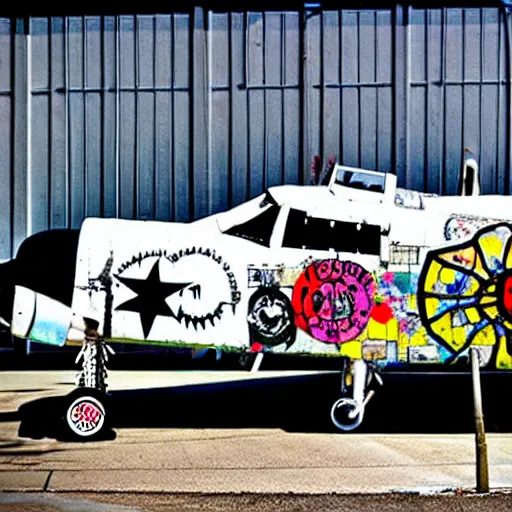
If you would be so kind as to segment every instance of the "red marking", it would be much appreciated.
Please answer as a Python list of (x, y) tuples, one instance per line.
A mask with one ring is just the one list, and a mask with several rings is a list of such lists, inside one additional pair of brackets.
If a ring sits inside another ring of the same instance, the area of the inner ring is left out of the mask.
[(510, 276), (506, 278), (503, 289), (503, 304), (505, 309), (508, 314), (512, 316), (512, 276)]
[(371, 318), (377, 322), (384, 325), (388, 323), (393, 317), (393, 312), (390, 306), (386, 303), (381, 303), (379, 304), (375, 304), (371, 312)]
[(469, 259), (465, 258), (461, 255), (454, 255), (453, 258), (454, 261), (458, 263), (468, 264), (472, 261)]
[(91, 404), (86, 402), (83, 402), (74, 407), (72, 414), (72, 420), (76, 423), (83, 422), (88, 425), (96, 425), (100, 417), (101, 413), (98, 408)]
[(257, 342), (254, 342), (251, 347), (250, 352), (262, 352), (263, 350), (263, 345)]

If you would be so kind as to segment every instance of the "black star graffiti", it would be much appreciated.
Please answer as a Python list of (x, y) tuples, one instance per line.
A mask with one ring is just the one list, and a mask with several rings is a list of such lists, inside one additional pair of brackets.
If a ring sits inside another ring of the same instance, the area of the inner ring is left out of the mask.
[(160, 281), (159, 264), (157, 259), (146, 279), (139, 279), (123, 277), (118, 275), (115, 276), (118, 280), (137, 294), (137, 297), (129, 300), (116, 307), (116, 310), (122, 310), (140, 313), (141, 322), (145, 339), (147, 338), (157, 315), (164, 316), (174, 317), (174, 314), (165, 301), (166, 298), (180, 291), (193, 283), (171, 283)]

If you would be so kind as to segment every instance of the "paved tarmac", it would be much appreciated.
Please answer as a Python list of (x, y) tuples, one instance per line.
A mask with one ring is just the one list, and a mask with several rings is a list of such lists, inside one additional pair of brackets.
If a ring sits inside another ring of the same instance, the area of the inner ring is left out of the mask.
[[(173, 494), (192, 493), (196, 499), (203, 495), (221, 496), (255, 492), (262, 496), (278, 496), (284, 493), (315, 495), (377, 493), (420, 493), (469, 491), (475, 487), (475, 445), (472, 433), (408, 433), (374, 432), (342, 434), (328, 430), (328, 412), (318, 420), (324, 405), (319, 392), (334, 376), (312, 372), (260, 372), (256, 375), (244, 372), (112, 372), (109, 380), (113, 398), (115, 439), (88, 443), (65, 443), (52, 438), (50, 419), (59, 413), (60, 398), (74, 388), (74, 371), (0, 372), (0, 490), (13, 492), (104, 493), (169, 493)], [(491, 432), (487, 435), (491, 486), (494, 491), (512, 489), (512, 433)], [(32, 427), (24, 432), (43, 439), (19, 437), (20, 420)], [(8, 505), (5, 500), (8, 495), (1, 495), (0, 504)]]

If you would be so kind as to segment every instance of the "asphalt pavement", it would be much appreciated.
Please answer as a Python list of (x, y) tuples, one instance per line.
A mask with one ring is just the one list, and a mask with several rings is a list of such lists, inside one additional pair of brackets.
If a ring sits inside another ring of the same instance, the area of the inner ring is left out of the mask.
[[(342, 510), (346, 507), (373, 510), (378, 503), (392, 510), (408, 510), (412, 499), (419, 510), (431, 510), (442, 501), (445, 510), (483, 510), (483, 504), (494, 510), (511, 509), (512, 471), (512, 436), (506, 407), (491, 408), (492, 398), (503, 387), (504, 381), (482, 382), (491, 399), (485, 400), (491, 495), (475, 496), (475, 442), (472, 427), (471, 395), (466, 378), (441, 380), (388, 379), (380, 397), (368, 407), (368, 419), (361, 433), (337, 433), (330, 424), (328, 410), (338, 383), (338, 375), (326, 372), (239, 372), (191, 371), (184, 372), (114, 371), (109, 378), (112, 399), (113, 431), (109, 440), (87, 443), (64, 443), (56, 438), (52, 418), (58, 418), (63, 399), (74, 387), (74, 371), (0, 372), (0, 490), (0, 508), (18, 510), (68, 510), (76, 500), (85, 500), (78, 509), (84, 510), (98, 502), (144, 510), (197, 510), (236, 510), (242, 506), (247, 510)], [(444, 391), (443, 399), (435, 395)]]

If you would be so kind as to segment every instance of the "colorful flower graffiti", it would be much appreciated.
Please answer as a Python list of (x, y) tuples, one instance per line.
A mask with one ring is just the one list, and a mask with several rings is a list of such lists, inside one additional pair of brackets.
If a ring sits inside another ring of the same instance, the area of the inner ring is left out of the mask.
[(293, 289), (292, 302), (297, 327), (307, 332), (314, 338), (323, 342), (334, 343), (341, 343), (355, 339), (365, 328), (369, 320), (375, 292), (375, 282), (373, 276), (360, 265), (352, 262), (329, 259), (316, 262), (308, 266), (299, 277)]
[(494, 353), (497, 369), (512, 369), (512, 224), (501, 223), (481, 229), (469, 242), (428, 252), (418, 283), (418, 307), (422, 322), (431, 337), (456, 356), (471, 345), (494, 346)]

